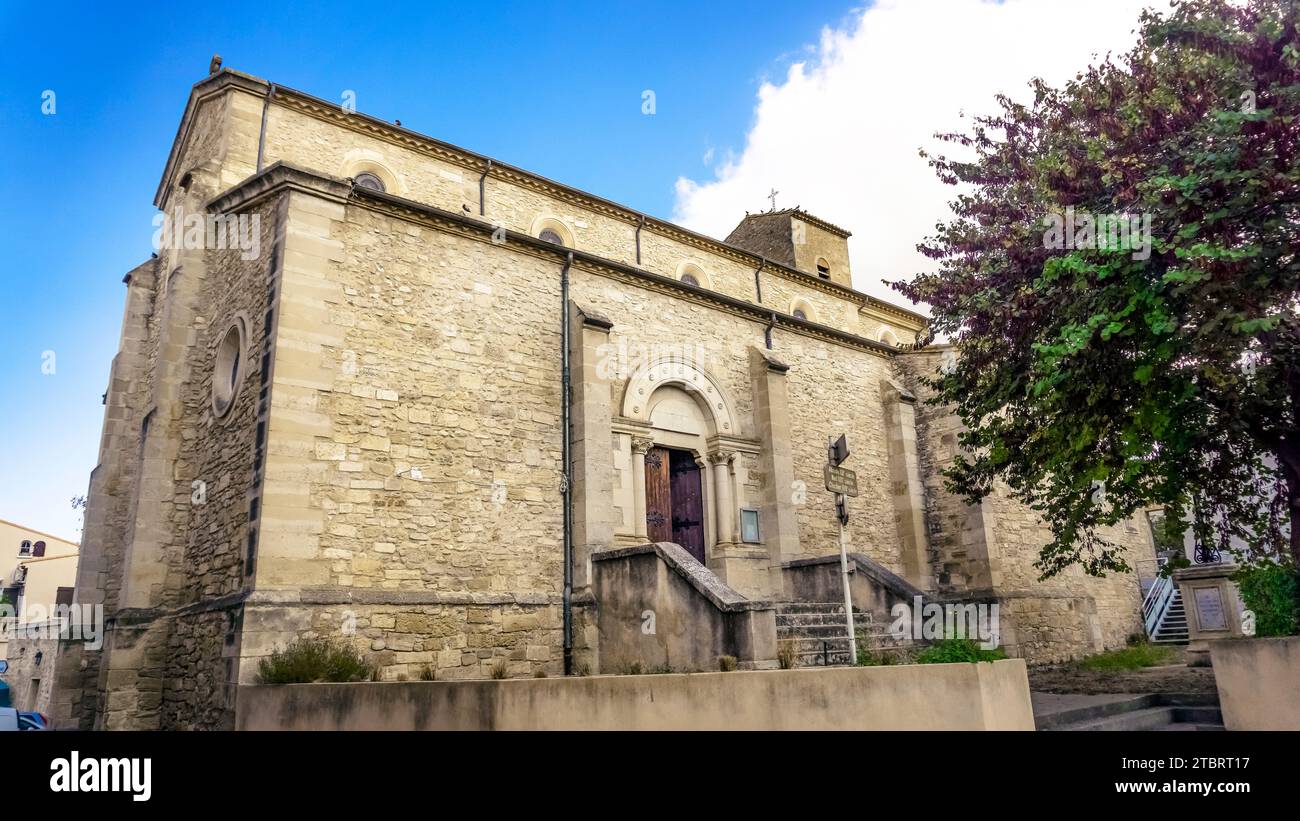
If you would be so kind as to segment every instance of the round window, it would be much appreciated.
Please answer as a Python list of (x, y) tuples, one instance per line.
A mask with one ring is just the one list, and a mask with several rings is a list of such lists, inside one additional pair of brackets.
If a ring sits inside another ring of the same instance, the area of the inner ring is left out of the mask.
[(224, 416), (233, 404), (244, 370), (245, 333), (243, 319), (236, 319), (222, 337), (217, 349), (213, 377), (213, 407), (218, 416)]
[(681, 280), (684, 283), (693, 286), (699, 286), (699, 282), (693, 274), (687, 273), (682, 275)]
[(368, 172), (363, 172), (356, 175), (354, 181), (357, 186), (366, 188), (381, 192), (385, 192), (386, 188), (381, 179), (375, 174)]
[(539, 235), (539, 239), (553, 244), (562, 246), (565, 244), (563, 239), (559, 234), (559, 233), (551, 229), (543, 229)]

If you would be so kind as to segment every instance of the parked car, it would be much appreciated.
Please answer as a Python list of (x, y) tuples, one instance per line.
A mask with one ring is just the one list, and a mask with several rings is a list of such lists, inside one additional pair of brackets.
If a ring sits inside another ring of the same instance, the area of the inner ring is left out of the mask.
[(0, 731), (36, 731), (48, 729), (48, 720), (42, 713), (19, 711), (12, 707), (0, 708)]
[[(48, 719), (43, 713), (35, 712), (19, 711), (12, 707), (9, 686), (0, 680), (0, 731), (19, 731), (46, 730), (49, 726)], [(8, 668), (7, 661), (0, 660), (0, 675), (4, 674)]]

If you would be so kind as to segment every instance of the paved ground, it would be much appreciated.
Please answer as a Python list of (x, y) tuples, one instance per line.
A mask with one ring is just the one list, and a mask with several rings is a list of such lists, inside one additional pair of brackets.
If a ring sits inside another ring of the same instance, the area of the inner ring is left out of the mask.
[(1108, 694), (1102, 695), (1080, 694), (1057, 694), (1041, 692), (1031, 692), (1033, 711), (1036, 717), (1068, 711), (1083, 707), (1088, 707), (1115, 702), (1122, 702), (1141, 697), (1137, 694)]
[(1178, 648), (1178, 663), (1135, 670), (1103, 671), (1084, 670), (1073, 664), (1050, 665), (1029, 667), (1028, 674), (1031, 690), (1038, 693), (1107, 695), (1143, 693), (1176, 693), (1183, 694), (1216, 692), (1213, 670), (1208, 667), (1188, 667), (1182, 663), (1182, 648)]

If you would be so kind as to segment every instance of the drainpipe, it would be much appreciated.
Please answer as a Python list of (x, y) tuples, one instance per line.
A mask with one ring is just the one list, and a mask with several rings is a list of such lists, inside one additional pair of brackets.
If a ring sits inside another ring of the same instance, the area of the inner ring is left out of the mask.
[(754, 281), (756, 293), (757, 304), (762, 305), (763, 301), (760, 274), (764, 267), (766, 262), (765, 256), (760, 256), (760, 262), (754, 273)]
[(765, 329), (765, 345), (768, 350), (772, 350), (772, 331), (777, 319), (776, 313), (772, 312), (768, 323)]
[(485, 182), (493, 167), (493, 161), (488, 158), (486, 167), (479, 181), (480, 209), (480, 215), (485, 216)]
[(271, 83), (264, 101), (264, 105), (261, 119), (256, 168), (259, 173), (262, 169), (269, 108), (272, 98), (276, 91), (276, 84)]
[(561, 328), (562, 404), (562, 467), (561, 482), (563, 513), (563, 598), (562, 602), (563, 624), (563, 666), (566, 677), (572, 673), (572, 655), (573, 637), (571, 603), (573, 578), (572, 561), (573, 552), (572, 535), (571, 460), (571, 430), (570, 411), (571, 401), (570, 338), (571, 328), (569, 304), (569, 274), (574, 254), (570, 251), (567, 255), (561, 273), (562, 323)]
[(636, 230), (635, 238), (636, 250), (636, 263), (639, 267), (642, 263), (641, 244), (641, 233), (646, 221), (645, 215), (642, 214)]

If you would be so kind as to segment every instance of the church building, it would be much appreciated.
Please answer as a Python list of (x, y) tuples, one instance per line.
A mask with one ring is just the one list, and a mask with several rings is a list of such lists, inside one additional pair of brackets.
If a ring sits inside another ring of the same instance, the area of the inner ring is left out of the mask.
[[(847, 230), (799, 208), (743, 215), (724, 242), (311, 95), (231, 70), (217, 70), (193, 87), (157, 189), (157, 254), (125, 275), (125, 314), (107, 392), (101, 448), (90, 486), (75, 598), (105, 608), (103, 648), (62, 647), (51, 716), (61, 726), (180, 729), (233, 727), (241, 686), (257, 682), (259, 659), (303, 636), (352, 642), (387, 681), (715, 670), (729, 658), (743, 670), (848, 662), (841, 538), (860, 644), (884, 648), (893, 605), (925, 601), (999, 604), (1003, 649), (1033, 662), (1075, 657), (1117, 646), (1142, 629), (1140, 586), (1131, 574), (1095, 579), (1072, 572), (1041, 582), (1033, 563), (1049, 532), (1033, 513), (1001, 493), (973, 506), (945, 491), (941, 472), (958, 454), (959, 420), (927, 400), (923, 380), (956, 354), (944, 346), (917, 347), (925, 316), (852, 289)], [(827, 475), (829, 445), (844, 436), (843, 469), (857, 474), (843, 528)], [(1134, 520), (1106, 535), (1127, 547), (1130, 563), (1153, 556), (1148, 523)]]

